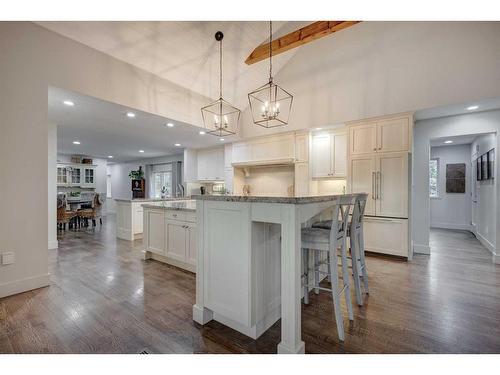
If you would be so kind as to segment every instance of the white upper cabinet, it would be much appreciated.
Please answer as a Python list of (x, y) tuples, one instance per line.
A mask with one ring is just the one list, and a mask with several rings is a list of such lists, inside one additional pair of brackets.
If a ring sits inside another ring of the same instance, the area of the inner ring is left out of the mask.
[(296, 162), (308, 162), (309, 160), (309, 134), (307, 133), (301, 133), (296, 135), (295, 142), (295, 158)]
[(312, 138), (312, 147), (311, 151), (312, 157), (312, 174), (313, 178), (330, 177), (331, 171), (331, 154), (330, 149), (331, 145), (330, 138), (330, 134), (326, 133), (327, 134), (315, 135)]
[(334, 132), (317, 134), (312, 136), (311, 158), (312, 168), (312, 178), (326, 178), (331, 177), (345, 178), (347, 170), (347, 135), (344, 133), (335, 133)]
[(409, 120), (406, 116), (405, 118), (390, 119), (383, 121), (377, 123), (378, 146), (377, 150), (380, 152), (409, 151)]
[(260, 138), (248, 141), (234, 143), (232, 149), (232, 164), (242, 164), (246, 163), (250, 164), (254, 162), (271, 161), (294, 160), (296, 159), (295, 150), (295, 134), (276, 135)]
[(81, 186), (84, 187), (89, 188), (93, 188), (96, 186), (95, 177), (95, 167), (94, 167), (88, 166), (90, 167), (82, 167), (81, 169), (82, 177), (81, 175), (82, 181)]
[(409, 151), (410, 143), (410, 120), (409, 116), (400, 117), (385, 119), (361, 124), (363, 125), (355, 125), (350, 126), (349, 131), (350, 145), (349, 150), (351, 155), (357, 155), (368, 154), (376, 152), (390, 152)]
[(341, 134), (331, 134), (332, 152), (333, 157), (332, 162), (332, 175), (335, 177), (345, 177), (347, 174), (347, 133)]
[(198, 176), (199, 181), (224, 181), (224, 148), (220, 148), (210, 149), (206, 149), (198, 150), (197, 162)]
[(64, 164), (59, 164), (57, 167), (57, 185), (60, 186), (72, 187), (95, 188), (96, 186), (96, 166), (92, 165)]
[(371, 124), (356, 126), (351, 127), (349, 132), (350, 142), (350, 154), (353, 155), (365, 154), (372, 153), (377, 151), (377, 128), (375, 123)]

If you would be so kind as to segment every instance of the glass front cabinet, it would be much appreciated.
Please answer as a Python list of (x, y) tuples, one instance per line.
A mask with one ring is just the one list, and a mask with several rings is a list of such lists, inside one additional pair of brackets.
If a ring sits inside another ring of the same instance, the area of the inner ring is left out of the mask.
[(82, 184), (80, 185), (83, 187), (95, 187), (95, 168), (93, 167), (84, 167), (82, 168), (84, 180)]
[(61, 164), (57, 166), (57, 185), (59, 186), (93, 188), (95, 188), (95, 166), (89, 165), (90, 166), (70, 165), (65, 165)]

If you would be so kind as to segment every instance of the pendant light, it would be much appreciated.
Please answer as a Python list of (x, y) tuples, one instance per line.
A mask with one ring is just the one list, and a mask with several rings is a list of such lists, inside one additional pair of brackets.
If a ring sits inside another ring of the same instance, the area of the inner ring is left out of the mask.
[(222, 90), (223, 81), (222, 64), (222, 40), (224, 36), (221, 31), (216, 31), (215, 38), (219, 43), (219, 66), (220, 70), (219, 81), (219, 99), (200, 109), (201, 110), (204, 126), (207, 130), (205, 133), (220, 137), (223, 137), (236, 134), (238, 129), (238, 125), (240, 117), (241, 111), (222, 98)]
[(272, 20), (269, 24), (269, 82), (250, 93), (249, 92), (248, 97), (254, 124), (267, 128), (287, 125), (292, 106), (293, 96), (285, 90), (273, 82), (272, 69)]

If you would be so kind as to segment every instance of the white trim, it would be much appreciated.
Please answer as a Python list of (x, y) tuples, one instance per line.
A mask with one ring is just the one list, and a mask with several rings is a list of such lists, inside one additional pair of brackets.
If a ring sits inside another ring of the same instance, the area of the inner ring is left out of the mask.
[(490, 242), (483, 236), (478, 232), (476, 233), (476, 237), (482, 245), (488, 249), (495, 257), (496, 255), (496, 250), (494, 245)]
[(56, 240), (50, 241), (49, 239), (48, 244), (48, 248), (49, 250), (58, 249), (58, 240)]
[(30, 277), (5, 283), (0, 285), (0, 298), (24, 292), (31, 290), (36, 289), (50, 285), (50, 274), (49, 273), (41, 275)]
[(416, 253), (421, 254), (430, 255), (430, 246), (426, 245), (414, 244), (413, 247), (413, 252)]
[(465, 230), (473, 232), (470, 224), (461, 224), (449, 223), (435, 222), (431, 222), (430, 228), (435, 228), (446, 229), (461, 230)]

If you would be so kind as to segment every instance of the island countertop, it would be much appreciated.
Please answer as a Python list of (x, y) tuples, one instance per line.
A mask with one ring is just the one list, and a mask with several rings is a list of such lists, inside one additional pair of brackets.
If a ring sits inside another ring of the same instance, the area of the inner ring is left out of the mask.
[(176, 198), (177, 197), (173, 197), (169, 198), (163, 198), (165, 199), (157, 198), (137, 198), (129, 199), (115, 198), (114, 200), (118, 202), (166, 202), (171, 201), (186, 200), (186, 197), (182, 197)]
[(173, 201), (165, 201), (159, 202), (155, 204), (149, 204), (147, 203), (142, 205), (143, 208), (148, 208), (159, 209), (157, 208), (168, 210), (176, 210), (194, 212), (196, 211), (196, 200), (175, 200)]
[[(298, 204), (317, 203), (335, 200), (344, 195), (342, 193), (337, 195), (327, 195), (305, 196), (284, 197), (276, 196), (249, 196), (227, 195), (195, 195), (191, 197), (194, 200), (204, 200), (217, 201), (236, 202), (259, 203), (270, 203), (293, 204)], [(354, 196), (357, 194), (345, 194)]]

